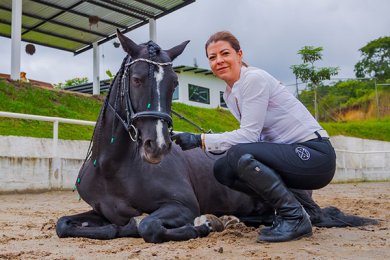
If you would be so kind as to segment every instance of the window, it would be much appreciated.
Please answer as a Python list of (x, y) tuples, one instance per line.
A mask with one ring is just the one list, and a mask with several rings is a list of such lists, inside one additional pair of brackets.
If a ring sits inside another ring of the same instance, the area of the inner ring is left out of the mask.
[(179, 86), (177, 86), (174, 91), (173, 94), (172, 99), (174, 100), (178, 100), (179, 98)]
[(221, 91), (220, 92), (220, 107), (228, 108), (227, 107), (227, 103), (226, 105), (225, 101), (223, 97), (223, 93), (225, 92)]
[(206, 88), (190, 84), (189, 85), (189, 100), (192, 101), (208, 104), (210, 104), (210, 92), (208, 88)]

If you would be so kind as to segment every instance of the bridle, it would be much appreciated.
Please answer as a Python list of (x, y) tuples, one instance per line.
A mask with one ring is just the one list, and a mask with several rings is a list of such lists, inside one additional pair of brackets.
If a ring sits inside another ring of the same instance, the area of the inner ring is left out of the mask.
[[(146, 62), (150, 64), (150, 66), (171, 66), (173, 62), (168, 62), (162, 63), (158, 62), (148, 59), (142, 58), (138, 58), (125, 64), (124, 71), (119, 83), (120, 85), (120, 91), (121, 99), (125, 99), (126, 111), (126, 118), (122, 118), (118, 113), (116, 107), (117, 103), (115, 100), (115, 108), (107, 101), (109, 107), (116, 117), (121, 123), (128, 133), (132, 141), (137, 142), (139, 130), (135, 127), (134, 122), (139, 119), (144, 118), (155, 118), (167, 122), (169, 128), (171, 133), (173, 130), (173, 124), (171, 116), (165, 112), (149, 110), (137, 112), (134, 111), (131, 101), (129, 89), (131, 89), (125, 85), (129, 85), (128, 78), (129, 70), (132, 65), (137, 62)], [(148, 104), (148, 109), (150, 108), (150, 104)]]

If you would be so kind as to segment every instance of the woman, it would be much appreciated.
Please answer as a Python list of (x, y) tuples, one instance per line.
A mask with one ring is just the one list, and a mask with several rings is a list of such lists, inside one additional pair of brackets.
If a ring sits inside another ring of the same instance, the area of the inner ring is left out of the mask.
[(275, 209), (277, 215), (272, 227), (262, 228), (257, 241), (279, 242), (297, 239), (312, 235), (312, 226), (308, 215), (288, 188), (311, 190), (324, 187), (332, 180), (335, 170), (335, 153), (326, 133), (305, 107), (274, 78), (266, 72), (260, 69), (247, 66), (243, 61), (243, 52), (240, 47), (239, 41), (229, 32), (223, 31), (212, 35), (206, 43), (206, 55), (213, 73), (227, 84), (224, 99), (230, 111), (240, 123), (239, 129), (229, 132), (217, 134), (204, 134), (180, 133), (175, 135), (171, 138), (184, 150), (200, 147), (207, 151), (227, 151), (225, 156), (216, 161), (214, 168), (214, 175), (219, 182), (232, 188), (263, 199)]

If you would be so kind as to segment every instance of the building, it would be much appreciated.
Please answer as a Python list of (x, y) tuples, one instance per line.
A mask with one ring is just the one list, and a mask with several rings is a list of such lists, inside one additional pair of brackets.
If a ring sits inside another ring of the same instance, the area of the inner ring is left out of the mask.
[[(210, 70), (201, 68), (181, 65), (181, 66), (172, 67), (177, 74), (179, 84), (178, 86), (173, 94), (173, 101), (199, 107), (209, 108), (226, 107), (226, 105), (222, 96), (226, 86), (224, 82), (213, 75), (213, 74)], [(64, 88), (67, 90), (92, 94), (92, 82), (75, 86), (71, 86)], [(100, 84), (102, 92), (108, 92), (110, 85), (110, 80), (102, 80)]]
[(179, 84), (175, 91), (173, 95), (173, 101), (187, 104), (193, 106), (208, 108), (226, 107), (225, 103), (222, 96), (226, 86), (224, 82), (213, 75), (213, 73), (209, 70), (197, 67), (185, 66), (183, 65), (174, 67), (175, 72), (177, 73), (178, 77)]

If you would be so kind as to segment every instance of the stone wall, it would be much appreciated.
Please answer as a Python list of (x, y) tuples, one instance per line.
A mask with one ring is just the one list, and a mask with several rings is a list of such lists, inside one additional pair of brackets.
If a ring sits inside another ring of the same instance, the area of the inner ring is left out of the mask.
[[(6, 136), (0, 136), (0, 192), (10, 192), (43, 191), (57, 189), (70, 189), (74, 186), (78, 172), (86, 155), (89, 145), (89, 141), (75, 141), (59, 140), (58, 145), (58, 156), (53, 158), (53, 143), (52, 139)], [(390, 180), (390, 142), (386, 142), (339, 136), (334, 136), (331, 140), (336, 150), (337, 156), (337, 169), (333, 182), (358, 181), (372, 180), (373, 181)]]

